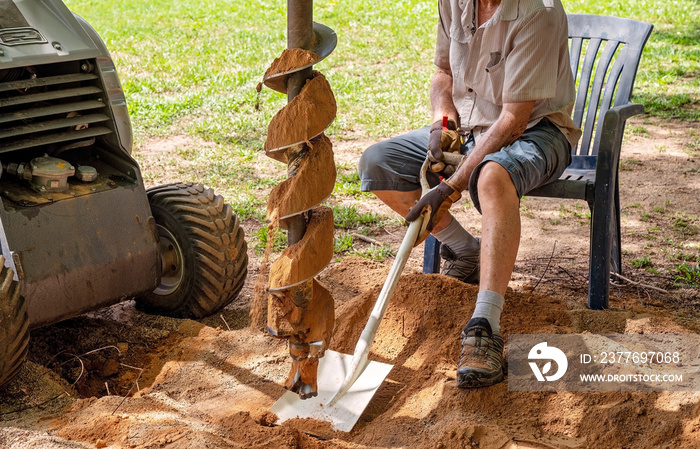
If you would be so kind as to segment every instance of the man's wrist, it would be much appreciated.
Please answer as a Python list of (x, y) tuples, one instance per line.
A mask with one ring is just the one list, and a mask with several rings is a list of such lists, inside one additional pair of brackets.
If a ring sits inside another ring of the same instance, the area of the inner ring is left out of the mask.
[[(430, 130), (431, 132), (439, 130), (443, 130), (443, 118), (439, 118), (439, 119), (434, 121), (431, 126)], [(454, 130), (456, 131), (458, 129), (456, 121), (450, 118), (448, 118), (447, 123), (447, 129), (450, 130)]]
[(443, 182), (447, 182), (452, 188), (461, 193), (468, 190), (469, 178), (471, 174), (471, 170), (467, 173), (468, 160), (465, 160), (458, 168), (458, 170), (451, 176), (447, 180), (443, 180)]

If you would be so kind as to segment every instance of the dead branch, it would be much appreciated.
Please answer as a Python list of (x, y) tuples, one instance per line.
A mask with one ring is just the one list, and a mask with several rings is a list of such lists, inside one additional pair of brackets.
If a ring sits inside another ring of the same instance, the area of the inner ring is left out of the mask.
[(80, 355), (80, 357), (84, 356), (107, 349), (111, 348), (115, 349), (118, 353), (120, 356), (121, 354), (121, 353), (119, 349), (116, 346), (112, 345), (108, 345), (110, 346), (106, 346), (99, 348), (95, 349)]
[(383, 244), (377, 240), (376, 240), (364, 235), (356, 233), (351, 233), (351, 236), (358, 239), (368, 243), (380, 246)]
[(132, 385), (130, 389), (127, 393), (122, 399), (118, 405), (114, 410), (111, 415), (115, 415), (114, 414), (121, 406), (125, 401), (128, 396), (130, 395), (134, 388), (138, 386), (138, 381), (140, 378), (143, 372), (143, 368), (140, 368), (121, 363), (120, 364), (120, 365), (128, 368), (138, 370), (139, 372), (138, 376), (137, 377)]
[[(83, 376), (85, 372), (85, 366), (81, 357), (100, 351), (111, 348), (116, 349), (119, 354), (122, 354), (117, 347), (111, 345), (92, 350), (82, 354), (78, 355), (67, 353), (70, 358), (57, 366), (60, 367), (76, 359), (80, 364), (81, 370), (75, 381), (69, 386), (74, 387)], [(35, 407), (38, 408), (42, 408), (50, 403), (59, 399), (64, 396), (72, 397), (68, 391), (65, 390), (62, 392), (41, 403), (36, 403), (30, 397), (29, 399), (32, 405), (7, 412), (0, 413), (0, 416), (3, 416), (21, 412)], [(51, 366), (56, 358), (67, 351), (64, 350), (57, 353), (50, 359), (46, 365), (47, 368)]]
[(220, 317), (226, 326), (229, 332), (230, 330), (231, 332), (231, 329), (224, 317), (223, 314), (220, 314)]
[(628, 283), (642, 288), (651, 290), (659, 292), (670, 296), (676, 299), (680, 299), (677, 296), (670, 292), (661, 288), (649, 285), (634, 281), (626, 277), (625, 277), (618, 273), (610, 272), (611, 276), (615, 276), (623, 280)]
[(533, 293), (544, 277), (548, 270), (555, 252), (557, 241), (555, 241), (553, 245), (552, 253), (551, 254), (544, 271), (543, 271), (542, 275), (530, 292), (531, 293)]

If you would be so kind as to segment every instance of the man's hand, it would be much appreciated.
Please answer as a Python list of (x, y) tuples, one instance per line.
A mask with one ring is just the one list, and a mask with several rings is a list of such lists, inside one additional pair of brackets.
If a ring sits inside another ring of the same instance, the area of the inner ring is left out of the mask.
[(443, 152), (450, 152), (459, 153), (461, 144), (460, 139), (455, 122), (451, 120), (447, 120), (447, 129), (443, 129), (443, 121), (437, 121), (431, 125), (428, 148), (428, 156), (431, 161), (430, 170), (434, 172), (443, 172), (443, 176), (448, 177), (452, 174), (454, 168), (448, 173), (444, 172), (446, 165), (443, 160)]
[(426, 229), (430, 232), (455, 201), (461, 199), (461, 193), (457, 191), (449, 184), (443, 180), (420, 199), (416, 203), (409, 211), (406, 217), (407, 222), (411, 222), (417, 220), (424, 209), (428, 208), (429, 212), (427, 217), (428, 223)]

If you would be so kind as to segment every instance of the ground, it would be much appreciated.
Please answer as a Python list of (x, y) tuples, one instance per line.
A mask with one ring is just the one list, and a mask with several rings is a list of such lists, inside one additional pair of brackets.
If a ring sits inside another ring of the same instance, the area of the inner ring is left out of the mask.
[[(251, 326), (248, 311), (259, 271), (259, 256), (250, 248), (249, 276), (240, 297), (221, 313), (195, 322), (141, 314), (131, 301), (31, 332), (29, 360), (18, 377), (0, 391), (0, 448), (91, 448), (366, 447), (485, 448), (700, 447), (700, 393), (658, 392), (509, 392), (507, 381), (490, 388), (466, 391), (455, 388), (454, 372), (459, 354), (459, 333), (473, 309), (477, 288), (437, 275), (420, 275), (422, 250), (414, 250), (377, 335), (371, 358), (395, 365), (351, 433), (335, 432), (326, 423), (310, 420), (289, 421), (277, 426), (268, 408), (281, 396), (289, 362), (286, 344)], [(522, 201), (523, 232), (521, 248), (503, 316), (503, 333), (698, 333), (700, 305), (695, 267), (699, 261), (700, 171), (697, 124), (666, 122), (641, 118), (628, 125), (620, 172), (622, 213), (623, 274), (632, 282), (622, 281), (612, 286), (610, 310), (596, 312), (585, 309), (588, 227), (586, 204), (528, 197)], [(348, 255), (334, 260), (319, 277), (335, 297), (337, 324), (330, 348), (350, 354), (391, 265), (391, 258), (379, 261)], [(161, 171), (160, 182), (167, 178), (167, 165), (158, 162), (200, 143), (187, 136), (147, 142), (139, 150), (144, 170)], [(349, 135), (335, 141), (336, 162), (352, 165), (369, 140)], [(397, 247), (406, 228), (398, 225), (372, 228), (370, 238)], [(479, 235), (478, 213), (462, 201), (453, 207), (459, 219)], [(375, 200), (362, 199), (357, 207), (392, 214)], [(244, 224), (249, 237), (260, 224), (248, 219)]]

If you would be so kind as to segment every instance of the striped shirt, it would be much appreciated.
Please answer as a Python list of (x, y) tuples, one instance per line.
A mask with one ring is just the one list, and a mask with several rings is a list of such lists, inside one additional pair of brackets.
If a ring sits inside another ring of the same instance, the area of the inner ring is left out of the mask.
[(451, 71), (453, 79), (452, 95), (455, 106), (460, 116), (461, 127), (473, 131), (476, 136), (498, 120), (504, 103), (536, 101), (527, 126), (533, 126), (545, 116), (564, 133), (573, 148), (582, 134), (571, 118), (575, 92), (569, 59), (567, 18), (560, 0), (503, 0), (491, 19), (478, 28), (476, 17), (478, 0), (439, 0), (439, 18), (435, 62), (438, 68)]

